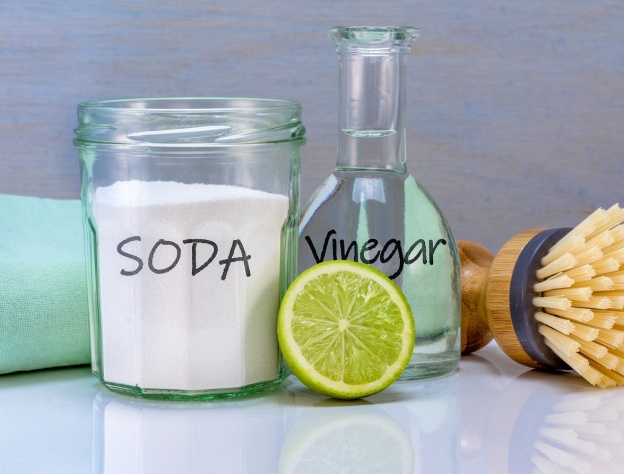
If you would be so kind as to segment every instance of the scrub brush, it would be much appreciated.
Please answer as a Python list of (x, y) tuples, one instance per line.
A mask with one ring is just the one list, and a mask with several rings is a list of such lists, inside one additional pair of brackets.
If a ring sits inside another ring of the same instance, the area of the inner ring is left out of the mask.
[(508, 241), (494, 258), (484, 247), (469, 241), (458, 241), (462, 271), (462, 354), (473, 352), (491, 341), (490, 330), (502, 350), (515, 361), (529, 367), (548, 369), (573, 369), (593, 385), (603, 388), (624, 385), (624, 224), (624, 210), (616, 204), (607, 210), (598, 209), (573, 229), (528, 230), (518, 234)]

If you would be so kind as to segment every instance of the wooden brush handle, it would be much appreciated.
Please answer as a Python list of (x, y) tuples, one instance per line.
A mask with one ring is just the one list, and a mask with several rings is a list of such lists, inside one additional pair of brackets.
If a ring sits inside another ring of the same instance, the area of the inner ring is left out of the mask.
[(485, 288), (489, 272), (494, 256), (488, 249), (474, 242), (461, 240), (457, 242), (461, 270), (461, 355), (469, 354), (482, 348), (492, 340), (493, 336), (488, 325), (485, 304)]
[(521, 364), (531, 367), (544, 367), (528, 355), (518, 339), (510, 311), (510, 290), (512, 277), (516, 263), (520, 254), (529, 241), (541, 231), (534, 229), (519, 233), (506, 242), (495, 257), (481, 245), (468, 241), (457, 241), (461, 266), (462, 314), (462, 354), (468, 354), (482, 348), (494, 338), (502, 350), (511, 358)]

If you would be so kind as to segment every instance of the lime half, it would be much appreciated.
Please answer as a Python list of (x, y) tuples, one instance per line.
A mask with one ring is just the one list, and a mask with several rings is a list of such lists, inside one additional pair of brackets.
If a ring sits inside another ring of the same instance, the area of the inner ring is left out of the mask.
[(348, 261), (328, 261), (313, 266), (299, 275), (285, 293), (278, 316), (278, 338), (283, 357), (300, 381), (316, 392), (336, 398), (351, 399), (364, 397), (382, 391), (398, 378), (408, 364), (414, 348), (415, 330), (411, 309), (401, 290), (383, 273), (369, 265)]

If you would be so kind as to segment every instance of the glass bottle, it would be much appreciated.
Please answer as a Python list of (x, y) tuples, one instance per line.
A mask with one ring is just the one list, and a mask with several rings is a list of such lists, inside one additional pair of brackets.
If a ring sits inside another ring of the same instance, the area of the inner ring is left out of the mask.
[(334, 27), (328, 33), (336, 44), (339, 57), (339, 112), (338, 155), (336, 169), (313, 194), (302, 210), (299, 247), (299, 272), (319, 262), (334, 259), (354, 260), (370, 264), (384, 272), (404, 291), (413, 311), (416, 328), (416, 342), (412, 360), (400, 379), (409, 380), (443, 375), (455, 371), (459, 362), (460, 276), (456, 245), (450, 229), (442, 214), (428, 193), (407, 171), (405, 137), (406, 56), (419, 31), (411, 27)]

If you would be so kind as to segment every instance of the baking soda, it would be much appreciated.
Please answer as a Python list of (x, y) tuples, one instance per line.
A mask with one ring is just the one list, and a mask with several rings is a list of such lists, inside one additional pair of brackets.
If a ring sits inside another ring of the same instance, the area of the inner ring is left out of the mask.
[(125, 181), (97, 189), (93, 208), (98, 228), (101, 352), (103, 379), (111, 383), (154, 389), (203, 390), (238, 387), (277, 379), (279, 365), (276, 324), (279, 301), (280, 245), (281, 231), (288, 214), (290, 200), (285, 196), (234, 186), (162, 182)]

